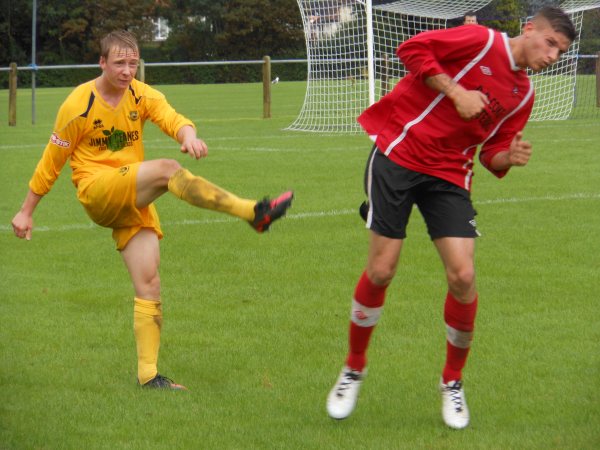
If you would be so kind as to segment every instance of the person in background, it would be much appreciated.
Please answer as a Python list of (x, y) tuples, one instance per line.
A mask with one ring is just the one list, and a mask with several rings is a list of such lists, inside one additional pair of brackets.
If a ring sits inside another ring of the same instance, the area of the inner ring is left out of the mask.
[(467, 25), (478, 24), (476, 13), (473, 11), (467, 11), (463, 17), (463, 25)]

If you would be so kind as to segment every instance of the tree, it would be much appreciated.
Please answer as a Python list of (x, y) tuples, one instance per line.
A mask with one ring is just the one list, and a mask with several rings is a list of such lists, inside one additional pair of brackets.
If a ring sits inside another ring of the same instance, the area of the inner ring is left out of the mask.
[[(98, 61), (99, 45), (100, 38), (108, 32), (117, 29), (126, 29), (135, 33), (140, 41), (149, 39), (152, 32), (152, 24), (149, 19), (154, 16), (155, 4), (154, 0), (139, 0), (135, 2), (124, 0), (104, 0), (100, 3), (93, 0), (64, 0), (60, 2), (41, 2), (39, 14), (42, 18), (40, 22), (40, 36), (46, 39), (40, 43), (40, 58), (49, 63), (64, 62), (93, 63)], [(50, 61), (55, 58), (59, 60)]]
[(300, 14), (295, 0), (172, 0), (165, 3), (164, 8), (159, 8), (158, 13), (168, 19), (171, 32), (167, 40), (162, 47), (162, 54), (170, 60), (185, 61), (224, 59), (257, 59), (267, 54), (282, 57), (296, 57), (303, 56), (304, 39)]
[(276, 1), (262, 0), (231, 0), (226, 2), (223, 20), (223, 30), (217, 34), (216, 39), (219, 54), (224, 57), (233, 58), (239, 58), (243, 57), (256, 59), (266, 55), (282, 57), (297, 57), (302, 55), (304, 46), (304, 37), (300, 14), (295, 0), (280, 0)]
[[(36, 64), (79, 63), (93, 63), (98, 61), (99, 41), (100, 37), (110, 30), (121, 28), (136, 32), (141, 41), (148, 38), (152, 25), (148, 19), (154, 16), (155, 0), (140, 0), (133, 2), (126, 0), (104, 0), (100, 3), (93, 0), (62, 0), (58, 2), (48, 2), (38, 1), (37, 22)], [(8, 42), (8, 47), (0, 46), (0, 59), (5, 66), (13, 60), (21, 65), (29, 63), (31, 59), (31, 38), (32, 4), (31, 0), (3, 0), (0, 12), (0, 36), (2, 42)]]
[(222, 0), (171, 0), (163, 3), (157, 10), (157, 14), (167, 19), (171, 31), (167, 40), (161, 47), (160, 54), (163, 60), (178, 61), (191, 61), (214, 60), (217, 56), (215, 37), (223, 28), (222, 18), (226, 1)]
[(479, 22), (484, 25), (499, 31), (505, 32), (512, 37), (519, 35), (521, 30), (520, 22), (520, 18), (524, 16), (525, 12), (522, 3), (517, 0), (497, 0), (477, 12)]
[(31, 23), (32, 19), (31, 10), (31, 1), (23, 0), (2, 0), (0, 3), (0, 44), (0, 64), (7, 67), (11, 62), (15, 62), (19, 65), (27, 65), (31, 60), (30, 56), (31, 52)]

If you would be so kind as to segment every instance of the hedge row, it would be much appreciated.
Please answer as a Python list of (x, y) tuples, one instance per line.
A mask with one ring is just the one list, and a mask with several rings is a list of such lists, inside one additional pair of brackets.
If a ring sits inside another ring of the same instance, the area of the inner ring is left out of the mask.
[[(156, 85), (163, 84), (204, 84), (227, 83), (262, 82), (262, 64), (236, 64), (234, 65), (205, 66), (145, 67), (145, 82)], [(100, 75), (100, 68), (80, 68), (78, 69), (65, 69), (37, 70), (36, 75), (36, 87), (63, 87), (76, 86)], [(306, 63), (274, 63), (271, 68), (273, 78), (278, 77), (283, 81), (300, 81), (306, 79)], [(26, 88), (31, 86), (31, 70), (17, 70), (17, 86)], [(8, 89), (9, 72), (0, 72), (0, 89)]]

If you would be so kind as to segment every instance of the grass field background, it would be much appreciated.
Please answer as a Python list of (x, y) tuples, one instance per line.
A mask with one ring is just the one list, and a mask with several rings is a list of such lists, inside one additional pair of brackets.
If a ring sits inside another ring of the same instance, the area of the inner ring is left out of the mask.
[(165, 235), (161, 245), (164, 322), (159, 370), (189, 388), (189, 392), (154, 392), (138, 389), (132, 322), (133, 290), (108, 230), (93, 226), (76, 199), (68, 167), (35, 213), (36, 229), (30, 242), (16, 240), (9, 224), (25, 196), (28, 181), (52, 129), (56, 110), (71, 89), (37, 89), (37, 125), (31, 126), (30, 91), (19, 90), (18, 127), (7, 127), (8, 92), (0, 91), (0, 237), (0, 449), (191, 449), (270, 448), (293, 449), (358, 448), (383, 449), (588, 449), (600, 447), (600, 329), (597, 279), (600, 267), (600, 127), (597, 119), (531, 123), (524, 134), (535, 146), (530, 166), (514, 169), (500, 182), (477, 164), (473, 195), (482, 237), (476, 243), (480, 303), (474, 345), (465, 373), (466, 394), (473, 418), (469, 429), (454, 432), (442, 425), (437, 385), (444, 357), (443, 301), (446, 289), (442, 269), (418, 212), (412, 217), (398, 275), (389, 290), (385, 312), (372, 340), (369, 372), (355, 414), (343, 422), (327, 418), (324, 402), (344, 360), (351, 295), (366, 261), (367, 233), (356, 211), (363, 198), (362, 177), (370, 143), (363, 135), (338, 136), (283, 131), (300, 110), (304, 92), (303, 83), (279, 83), (273, 87), (273, 119), (263, 121), (261, 85), (160, 86), (174, 107), (195, 121), (210, 150), (208, 159), (193, 162), (151, 124), (146, 125), (146, 158), (173, 157), (187, 168), (240, 195), (255, 198), (293, 188), (297, 196), (291, 212), (266, 235), (258, 235), (245, 224), (217, 213), (195, 209), (167, 194), (157, 201)]

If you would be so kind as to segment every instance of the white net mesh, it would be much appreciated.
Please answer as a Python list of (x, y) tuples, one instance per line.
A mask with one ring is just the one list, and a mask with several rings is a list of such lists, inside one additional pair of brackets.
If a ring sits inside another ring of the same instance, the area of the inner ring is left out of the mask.
[[(383, 10), (410, 16), (417, 16), (444, 19), (450, 19), (463, 16), (466, 12), (477, 11), (492, 2), (490, 1), (473, 0), (441, 1), (433, 2), (429, 0), (402, 0), (398, 1), (372, 1), (373, 9)], [(364, 0), (359, 3), (366, 3)]]
[(305, 33), (308, 63), (308, 75), (305, 101), (298, 117), (289, 129), (312, 131), (349, 131), (353, 129), (357, 109), (368, 104), (368, 93), (365, 70), (367, 59), (366, 34), (366, 16), (362, 7), (358, 2), (316, 1), (300, 0), (299, 4)]
[(565, 0), (561, 2), (560, 7), (564, 10), (571, 13), (584, 11), (600, 7), (600, 2), (597, 0)]
[(396, 50), (401, 42), (423, 31), (446, 28), (446, 19), (430, 17), (400, 14), (392, 9), (398, 1), (385, 8), (373, 10), (374, 52), (374, 71), (377, 82), (375, 86), (375, 100), (387, 93), (406, 73), (404, 66), (396, 55)]
[[(405, 73), (405, 69), (395, 54), (398, 44), (422, 31), (445, 28), (449, 19), (461, 17), (468, 11), (478, 11), (492, 0), (429, 1), (425, 0), (385, 1), (373, 1), (371, 16), (365, 0), (297, 0), (301, 12), (305, 33), (308, 63), (307, 87), (304, 102), (298, 117), (287, 129), (303, 131), (352, 133), (361, 131), (355, 119), (367, 106), (390, 90)], [(532, 120), (560, 119), (570, 117), (575, 92), (578, 43), (575, 43), (561, 61), (550, 69), (533, 77), (536, 88), (536, 102)], [(563, 2), (562, 7), (569, 12), (580, 33), (583, 11), (600, 6), (600, 1), (571, 0)], [(372, 28), (372, 46), (368, 38), (368, 28)]]
[(395, 54), (398, 44), (424, 30), (445, 28), (447, 19), (461, 16), (469, 10), (478, 10), (492, 0), (432, 1), (403, 1), (373, 2), (371, 20), (368, 24), (366, 0), (298, 0), (305, 32), (308, 63), (307, 89), (303, 106), (297, 118), (287, 129), (295, 130), (325, 132), (360, 132), (356, 117), (370, 104), (369, 91), (369, 59), (368, 26), (372, 26), (373, 34), (372, 51), (372, 100), (378, 99), (394, 85), (406, 72)]
[(597, 85), (597, 81), (595, 71), (595, 67), (598, 63), (598, 57), (595, 55), (580, 55), (578, 58), (575, 91), (575, 95), (573, 101), (573, 107), (569, 119), (600, 119), (600, 89)]

